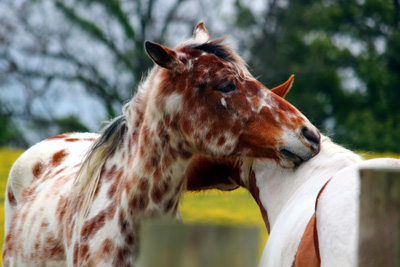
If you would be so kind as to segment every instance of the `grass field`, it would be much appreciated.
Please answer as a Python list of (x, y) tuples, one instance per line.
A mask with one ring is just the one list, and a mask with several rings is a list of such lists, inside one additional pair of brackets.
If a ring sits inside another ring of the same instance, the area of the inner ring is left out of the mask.
[[(260, 231), (259, 248), (259, 254), (260, 256), (268, 235), (258, 207), (249, 193), (243, 189), (239, 189), (231, 192), (223, 192), (215, 190), (211, 190), (199, 193), (186, 193), (181, 201), (180, 208), (182, 219), (185, 223), (195, 223), (214, 224), (257, 227)], [(24, 151), (20, 150), (0, 149), (0, 236), (0, 240), (4, 240), (4, 197), (9, 170), (16, 158)], [(394, 154), (360, 153), (366, 159), (378, 157), (391, 157), (400, 158), (400, 155)], [(3, 242), (1, 241), (1, 249)]]

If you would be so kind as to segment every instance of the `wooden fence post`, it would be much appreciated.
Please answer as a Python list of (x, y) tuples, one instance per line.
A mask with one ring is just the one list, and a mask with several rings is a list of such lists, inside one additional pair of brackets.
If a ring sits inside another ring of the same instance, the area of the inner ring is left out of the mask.
[(144, 267), (215, 267), (228, 266), (230, 267), (257, 266), (258, 262), (258, 245), (259, 229), (255, 227), (242, 227), (207, 225), (196, 225), (166, 222), (146, 221), (141, 225), (139, 266)]
[(360, 171), (361, 188), (360, 191), (360, 208), (358, 260), (358, 266), (366, 267), (370, 266), (373, 267), (400, 266), (400, 169), (364, 169)]

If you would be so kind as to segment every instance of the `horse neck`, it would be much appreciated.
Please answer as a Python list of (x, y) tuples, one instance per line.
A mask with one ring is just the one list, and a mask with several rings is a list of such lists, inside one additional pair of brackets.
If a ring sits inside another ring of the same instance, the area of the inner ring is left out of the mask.
[(248, 188), (252, 188), (252, 194), (259, 192), (258, 203), (262, 211), (264, 210), (267, 216), (263, 215), (266, 225), (270, 225), (272, 229), (277, 218), (282, 211), (294, 204), (315, 199), (323, 185), (336, 173), (340, 170), (346, 167), (362, 160), (358, 155), (334, 143), (328, 137), (322, 137), (321, 150), (318, 155), (296, 168), (282, 168), (276, 162), (268, 160), (254, 160), (252, 167), (256, 179), (249, 179)]
[[(188, 145), (183, 142), (179, 132), (171, 128), (171, 121), (166, 121), (162, 114), (158, 114), (157, 111), (151, 103), (146, 103), (147, 95), (143, 94), (139, 91), (137, 96), (127, 106), (125, 112), (127, 128), (123, 139), (113, 155), (107, 161), (106, 165), (111, 166), (116, 164), (118, 169), (124, 173), (119, 185), (120, 201), (122, 208), (129, 214), (134, 214), (135, 218), (142, 217), (174, 216), (177, 211), (180, 194), (184, 187), (184, 181), (186, 168), (192, 155), (189, 151)], [(144, 85), (151, 86), (151, 83), (145, 81)]]

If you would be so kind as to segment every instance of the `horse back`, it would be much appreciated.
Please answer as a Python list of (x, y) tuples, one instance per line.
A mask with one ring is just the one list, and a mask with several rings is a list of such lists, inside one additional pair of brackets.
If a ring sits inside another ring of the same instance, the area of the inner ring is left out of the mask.
[(400, 160), (387, 158), (381, 158), (364, 161), (350, 166), (338, 172), (331, 180), (319, 198), (316, 213), (316, 222), (318, 237), (320, 257), (321, 257), (321, 266), (357, 266), (357, 252), (359, 229), (358, 219), (359, 217), (359, 205), (360, 183), (359, 170), (363, 168), (389, 168), (400, 167)]
[(3, 266), (29, 265), (30, 256), (36, 254), (44, 254), (40, 257), (43, 261), (48, 260), (44, 255), (54, 255), (52, 262), (56, 265), (63, 256), (62, 231), (59, 222), (55, 222), (63, 212), (59, 205), (72, 186), (74, 174), (78, 171), (85, 154), (98, 135), (89, 133), (71, 133), (57, 136), (47, 139), (31, 147), (20, 156), (13, 165), (10, 172), (7, 184), (5, 206), (5, 239), (3, 249)]

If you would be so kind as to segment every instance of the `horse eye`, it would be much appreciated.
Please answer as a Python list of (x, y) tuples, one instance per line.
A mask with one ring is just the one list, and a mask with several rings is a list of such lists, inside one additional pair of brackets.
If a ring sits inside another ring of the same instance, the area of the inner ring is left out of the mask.
[(221, 87), (217, 90), (223, 93), (228, 93), (233, 91), (236, 90), (236, 86), (234, 82), (230, 82), (226, 83)]

